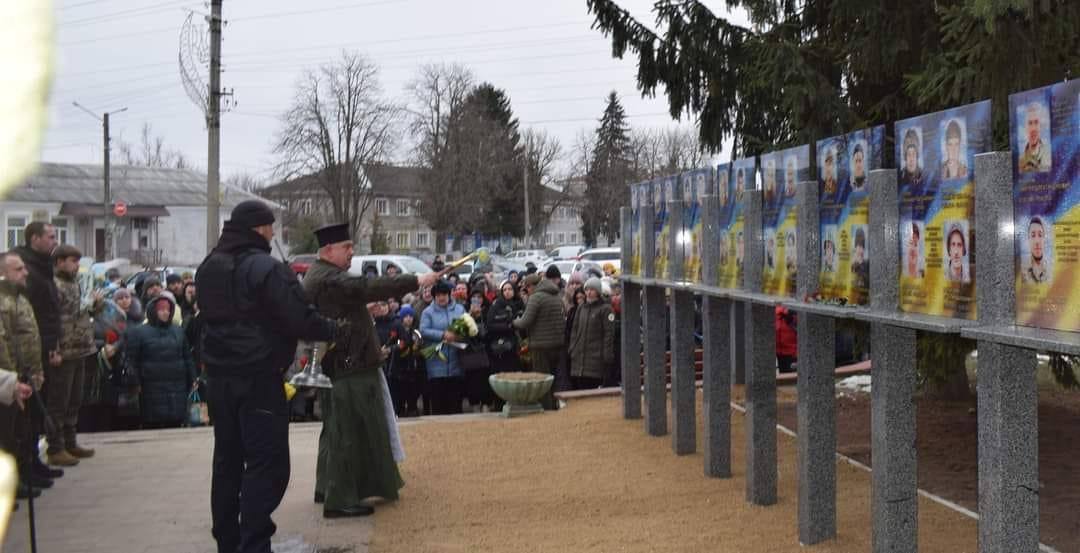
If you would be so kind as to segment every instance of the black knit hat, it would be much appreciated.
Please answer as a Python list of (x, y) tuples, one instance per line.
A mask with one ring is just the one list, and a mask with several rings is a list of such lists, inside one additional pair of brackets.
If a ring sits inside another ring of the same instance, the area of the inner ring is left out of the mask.
[(561, 279), (561, 272), (557, 266), (553, 264), (553, 265), (548, 266), (545, 272), (545, 276), (550, 279)]
[(275, 222), (275, 217), (271, 209), (263, 202), (256, 200), (248, 200), (240, 203), (235, 206), (231, 213), (230, 220), (232, 223), (245, 228), (251, 228), (271, 224)]
[(439, 279), (432, 287), (432, 295), (445, 294), (451, 294), (452, 289), (448, 281), (444, 279)]

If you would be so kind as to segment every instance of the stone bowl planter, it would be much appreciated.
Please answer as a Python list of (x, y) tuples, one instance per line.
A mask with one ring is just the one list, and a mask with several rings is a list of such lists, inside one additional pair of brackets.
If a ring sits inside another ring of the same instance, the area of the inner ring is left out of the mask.
[(544, 411), (539, 402), (550, 390), (555, 376), (550, 374), (531, 372), (502, 372), (489, 375), (489, 383), (492, 389), (505, 403), (502, 412), (503, 416), (510, 418)]

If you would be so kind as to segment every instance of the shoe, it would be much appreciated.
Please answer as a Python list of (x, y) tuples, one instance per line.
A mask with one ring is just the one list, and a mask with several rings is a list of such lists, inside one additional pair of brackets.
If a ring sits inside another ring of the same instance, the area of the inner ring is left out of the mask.
[(67, 452), (72, 456), (79, 459), (90, 458), (94, 456), (95, 450), (78, 446), (76, 446), (67, 448)]
[(32, 470), (33, 474), (51, 479), (56, 479), (62, 477), (64, 474), (64, 470), (51, 468), (44, 464), (36, 456), (33, 461)]
[(337, 510), (324, 509), (323, 514), (324, 518), (331, 519), (335, 518), (362, 517), (372, 515), (375, 510), (373, 507), (361, 505), (357, 506), (347, 507)]
[(34, 488), (43, 490), (51, 488), (54, 483), (52, 479), (47, 478), (34, 474), (30, 474), (28, 479), (24, 476), (20, 476), (20, 481), (32, 484)]
[(314, 494), (314, 502), (318, 504), (321, 504), (325, 502), (325, 494), (321, 492), (316, 491)]
[(79, 463), (79, 459), (73, 456), (65, 450), (61, 450), (54, 453), (47, 453), (46, 457), (49, 465), (58, 466), (74, 466)]
[[(21, 482), (17, 485), (16, 496), (17, 499), (26, 499), (31, 496), (30, 489)], [(39, 497), (41, 494), (41, 490), (37, 488), (33, 489), (32, 497), (35, 498)]]

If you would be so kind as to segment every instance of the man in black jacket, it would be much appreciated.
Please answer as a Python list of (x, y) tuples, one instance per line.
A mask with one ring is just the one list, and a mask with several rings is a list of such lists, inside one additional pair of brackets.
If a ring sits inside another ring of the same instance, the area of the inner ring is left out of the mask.
[[(56, 229), (53, 225), (38, 220), (27, 225), (24, 231), (25, 245), (14, 249), (26, 266), (29, 273), (26, 283), (26, 293), (32, 307), (40, 335), (42, 364), (46, 371), (60, 366), (62, 361), (59, 344), (61, 336), (59, 294), (54, 278), (52, 254), (57, 245)], [(20, 444), (20, 451), (25, 453), (28, 449), (32, 451), (32, 463), (28, 470), (38, 477), (55, 478), (64, 475), (62, 470), (48, 468), (38, 459), (38, 437), (44, 429), (44, 414), (37, 409), (30, 409), (29, 423), (32, 428), (32, 435), (27, 444)], [(34, 383), (35, 393), (40, 393), (44, 381), (39, 375)]]
[(219, 242), (197, 271), (196, 283), (203, 322), (201, 355), (208, 377), (208, 400), (214, 425), (215, 438), (211, 500), (214, 536), (220, 553), (270, 553), (270, 540), (276, 529), (270, 517), (284, 495), (290, 475), (288, 440), (289, 408), (284, 394), (282, 374), (293, 360), (298, 339), (330, 342), (338, 331), (337, 323), (321, 316), (308, 303), (297, 279), (288, 266), (270, 256), (274, 214), (264, 203), (252, 199), (236, 205), (224, 227)]

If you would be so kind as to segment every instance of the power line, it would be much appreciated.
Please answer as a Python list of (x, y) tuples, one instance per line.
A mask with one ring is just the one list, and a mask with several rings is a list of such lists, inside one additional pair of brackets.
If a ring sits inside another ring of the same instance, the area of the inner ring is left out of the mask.
[(64, 21), (57, 24), (59, 28), (77, 26), (89, 23), (97, 23), (147, 15), (173, 10), (185, 4), (192, 4), (191, 0), (172, 0), (156, 5), (129, 9), (68, 21)]
[(62, 47), (105, 41), (109, 41), (114, 40), (139, 36), (144, 36), (153, 34), (157, 34), (168, 31), (174, 31), (178, 29), (175, 25), (168, 27), (163, 27), (131, 33), (111, 35), (92, 38), (74, 41), (60, 42), (57, 44)]
[(379, 1), (357, 4), (348, 4), (330, 7), (284, 12), (278, 12), (267, 14), (236, 18), (231, 18), (229, 22), (259, 20), (275, 18), (331, 12), (387, 4), (397, 4), (406, 2), (410, 0), (379, 0)]

